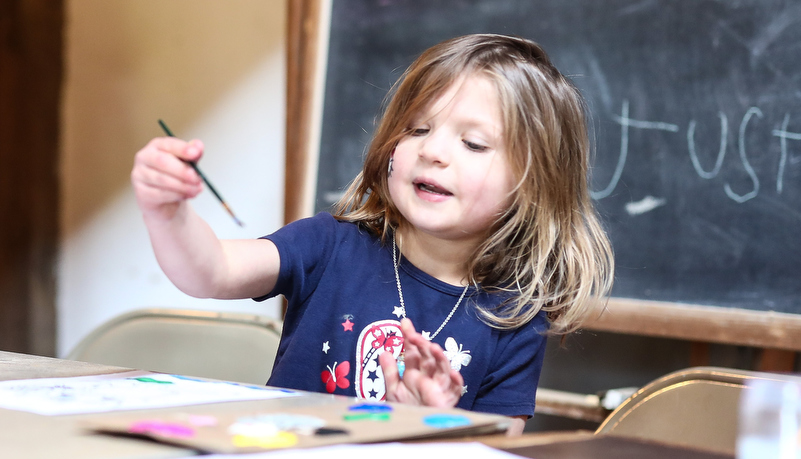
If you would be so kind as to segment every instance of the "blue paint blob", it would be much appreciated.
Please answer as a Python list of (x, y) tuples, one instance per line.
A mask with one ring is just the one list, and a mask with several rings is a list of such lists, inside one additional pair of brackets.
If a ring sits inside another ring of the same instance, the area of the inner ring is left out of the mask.
[(375, 413), (390, 412), (394, 409), (390, 405), (380, 404), (372, 404), (366, 403), (364, 404), (354, 405), (347, 408), (351, 411), (355, 411)]
[(434, 415), (430, 415), (423, 418), (423, 422), (428, 426), (441, 429), (460, 427), (471, 425), (471, 421), (466, 417), (462, 415), (442, 414), (438, 414)]

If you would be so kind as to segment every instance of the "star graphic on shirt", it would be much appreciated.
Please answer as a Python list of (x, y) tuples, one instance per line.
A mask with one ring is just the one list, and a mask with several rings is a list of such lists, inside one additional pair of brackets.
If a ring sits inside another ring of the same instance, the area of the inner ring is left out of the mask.
[(431, 333), (426, 331), (421, 331), (422, 336), (428, 341), (431, 341)]
[(378, 379), (377, 372), (378, 371), (369, 371), (369, 374), (367, 378), (375, 382), (376, 379)]
[(353, 331), (353, 327), (354, 323), (349, 320), (351, 319), (346, 319), (346, 321), (342, 323), (344, 331)]
[(394, 311), (393, 309), (393, 314), (395, 314), (398, 318), (405, 317), (405, 308), (401, 306), (395, 306)]
[(330, 349), (329, 341), (327, 341), (323, 343), (323, 347), (322, 348), (323, 352), (327, 354), (327, 353)]
[(370, 390), (369, 393), (369, 398), (377, 399), (377, 392), (373, 390)]
[(462, 386), (461, 395), (463, 395), (467, 393), (467, 385)]

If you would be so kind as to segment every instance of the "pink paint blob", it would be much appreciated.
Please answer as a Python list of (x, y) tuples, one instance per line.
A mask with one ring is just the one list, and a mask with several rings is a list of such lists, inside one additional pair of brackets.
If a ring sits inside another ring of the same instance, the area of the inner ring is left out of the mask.
[(173, 438), (189, 438), (195, 435), (194, 429), (180, 424), (176, 424), (157, 420), (143, 420), (130, 425), (128, 430), (130, 433), (143, 434), (150, 434)]

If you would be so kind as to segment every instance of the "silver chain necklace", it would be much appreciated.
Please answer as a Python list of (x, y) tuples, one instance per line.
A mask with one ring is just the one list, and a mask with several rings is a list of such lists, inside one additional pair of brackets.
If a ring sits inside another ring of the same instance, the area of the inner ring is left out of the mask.
[[(425, 338), (429, 341), (433, 340), (447, 324), (458, 308), (465, 296), (469, 288), (469, 283), (464, 289), (455, 305), (439, 327), (433, 334), (428, 334), (430, 333), (421, 330), (421, 332)], [(392, 250), (394, 270), (401, 309), (401, 315), (406, 319), (406, 310), (399, 276), (397, 255), (396, 254), (397, 250), (395, 238), (393, 233), (393, 252)]]

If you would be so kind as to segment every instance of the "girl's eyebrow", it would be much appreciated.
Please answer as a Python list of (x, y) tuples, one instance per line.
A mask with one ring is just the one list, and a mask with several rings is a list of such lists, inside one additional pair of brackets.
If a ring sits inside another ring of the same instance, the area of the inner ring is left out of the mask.
[(473, 118), (469, 118), (459, 122), (461, 126), (466, 129), (477, 129), (483, 132), (494, 137), (501, 137), (503, 132), (502, 125), (493, 120)]

